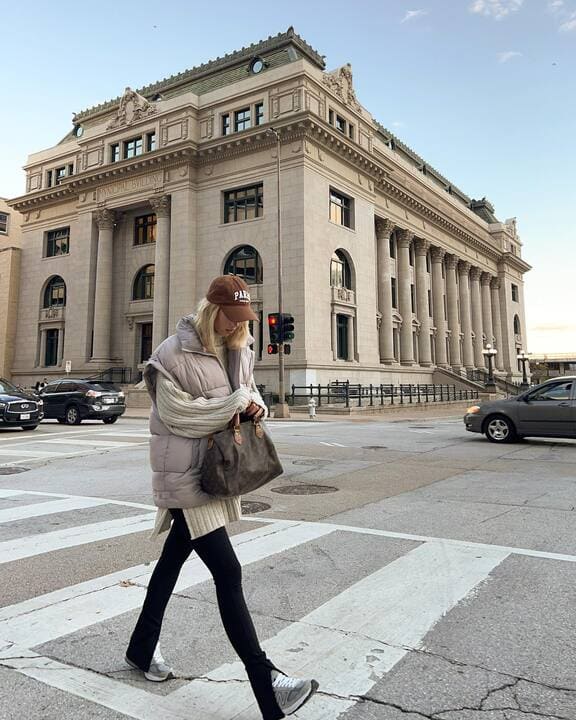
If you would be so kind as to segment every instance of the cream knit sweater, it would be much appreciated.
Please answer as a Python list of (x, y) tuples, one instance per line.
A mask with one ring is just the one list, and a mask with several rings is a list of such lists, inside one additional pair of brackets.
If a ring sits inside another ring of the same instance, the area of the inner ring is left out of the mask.
[[(220, 401), (211, 400), (207, 401), (203, 398), (194, 399), (187, 393), (173, 384), (170, 380), (159, 374), (157, 379), (156, 398), (158, 412), (162, 421), (171, 432), (180, 436), (199, 438), (221, 430), (226, 426), (236, 412), (244, 410), (252, 401), (265, 408), (264, 403), (254, 383), (251, 388), (241, 388)], [(241, 497), (222, 499), (217, 498), (203, 505), (182, 510), (192, 539), (202, 536), (241, 518)], [(168, 509), (158, 508), (151, 540), (170, 529), (172, 517)], [(216, 351), (222, 364), (227, 368), (227, 349), (223, 339), (216, 344)]]

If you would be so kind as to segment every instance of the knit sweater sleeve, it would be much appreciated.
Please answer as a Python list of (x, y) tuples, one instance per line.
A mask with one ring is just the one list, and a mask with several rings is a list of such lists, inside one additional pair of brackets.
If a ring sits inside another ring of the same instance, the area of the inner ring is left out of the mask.
[(251, 393), (249, 388), (241, 387), (230, 395), (222, 398), (194, 398), (165, 377), (159, 374), (157, 379), (156, 390), (156, 404), (160, 418), (170, 432), (183, 437), (196, 438), (201, 438), (224, 429), (235, 413), (243, 411), (251, 401)]

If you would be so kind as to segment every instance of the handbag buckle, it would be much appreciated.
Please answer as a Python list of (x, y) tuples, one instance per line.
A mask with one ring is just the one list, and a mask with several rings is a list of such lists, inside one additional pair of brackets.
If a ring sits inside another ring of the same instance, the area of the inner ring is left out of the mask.
[(208, 439), (207, 448), (210, 449), (212, 448), (214, 444), (214, 440), (213, 436), (209, 436)]
[(264, 436), (264, 431), (262, 426), (260, 422), (256, 421), (254, 424), (256, 437), (261, 438)]
[(236, 444), (241, 445), (243, 441), (242, 434), (241, 435), (240, 425), (235, 425), (233, 429), (233, 433), (234, 441)]

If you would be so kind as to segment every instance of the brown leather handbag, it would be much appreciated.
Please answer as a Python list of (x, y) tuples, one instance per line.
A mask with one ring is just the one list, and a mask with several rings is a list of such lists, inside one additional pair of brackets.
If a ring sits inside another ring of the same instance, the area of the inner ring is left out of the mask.
[(208, 437), (208, 445), (201, 469), (201, 484), (204, 491), (212, 496), (225, 498), (245, 494), (261, 487), (284, 472), (272, 440), (265, 426), (258, 420), (241, 423), (237, 413), (227, 428)]

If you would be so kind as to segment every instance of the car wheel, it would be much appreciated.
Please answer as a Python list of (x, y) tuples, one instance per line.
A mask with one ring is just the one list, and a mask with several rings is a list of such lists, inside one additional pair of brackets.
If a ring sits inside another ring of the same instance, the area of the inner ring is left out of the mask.
[(106, 424), (113, 424), (118, 420), (118, 416), (114, 416), (110, 417), (107, 417), (103, 418), (103, 423)]
[(31, 425), (33, 426), (27, 425), (29, 426), (21, 426), (22, 430), (27, 431), (31, 431), (35, 430), (38, 426), (39, 425)]
[(69, 425), (77, 425), (81, 423), (81, 418), (79, 410), (76, 406), (72, 405), (66, 408), (65, 417), (65, 423)]
[(484, 427), (484, 431), (489, 441), (496, 443), (508, 443), (515, 442), (517, 438), (516, 431), (513, 423), (507, 418), (501, 415), (497, 415), (488, 418), (485, 423)]

